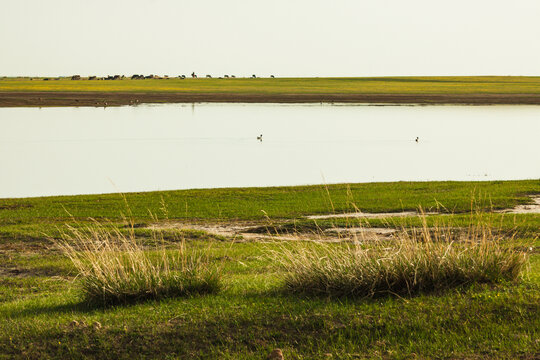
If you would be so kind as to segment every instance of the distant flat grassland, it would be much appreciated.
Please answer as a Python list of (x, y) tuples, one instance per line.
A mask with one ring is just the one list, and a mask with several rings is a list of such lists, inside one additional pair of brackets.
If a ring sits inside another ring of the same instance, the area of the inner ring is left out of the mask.
[(513, 77), (475, 76), (473, 77), (375, 77), (353, 78), (248, 78), (221, 79), (213, 78), (185, 79), (172, 78), (168, 79), (122, 80), (72, 80), (68, 78), (45, 81), (41, 78), (0, 78), (0, 92), (132, 92), (149, 93), (153, 92), (196, 93), (264, 94), (540, 94), (540, 77)]

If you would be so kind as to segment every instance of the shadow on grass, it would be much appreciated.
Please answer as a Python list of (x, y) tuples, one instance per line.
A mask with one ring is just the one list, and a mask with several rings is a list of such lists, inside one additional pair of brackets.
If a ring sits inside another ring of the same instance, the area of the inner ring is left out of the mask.
[(518, 284), (508, 282), (495, 285), (483, 284), (470, 284), (448, 289), (431, 292), (422, 292), (409, 296), (401, 296), (391, 293), (377, 294), (377, 296), (329, 296), (328, 294), (300, 293), (291, 292), (282, 286), (277, 286), (271, 289), (258, 290), (250, 289), (239, 292), (224, 291), (218, 294), (194, 294), (156, 299), (143, 298), (120, 304), (108, 304), (89, 302), (79, 296), (77, 300), (67, 303), (61, 303), (45, 305), (30, 305), (13, 311), (8, 317), (13, 319), (45, 315), (78, 314), (89, 314), (99, 312), (108, 312), (142, 305), (155, 306), (164, 305), (180, 301), (190, 301), (203, 302), (209, 299), (216, 302), (261, 304), (262, 303), (275, 303), (284, 306), (306, 306), (306, 310), (330, 306), (394, 306), (391, 304), (402, 304), (421, 299), (428, 301), (437, 301), (445, 297), (461, 296), (473, 293), (481, 293), (487, 290), (493, 290), (505, 288), (520, 288), (526, 290), (539, 290), (538, 285), (527, 282)]
[(25, 307), (19, 310), (14, 310), (8, 317), (12, 319), (43, 315), (45, 314), (49, 315), (72, 314), (76, 313), (81, 314), (88, 314), (100, 311), (112, 311), (123, 308), (127, 308), (142, 305), (158, 305), (163, 302), (163, 303), (180, 300), (190, 300), (210, 296), (214, 294), (192, 294), (180, 296), (171, 296), (158, 299), (152, 298), (147, 298), (133, 299), (127, 302), (117, 304), (93, 302), (88, 301), (81, 297), (77, 300), (69, 303), (45, 305), (38, 305)]
[(83, 301), (78, 301), (76, 302), (66, 303), (60, 304), (42, 305), (28, 306), (23, 308), (19, 310), (13, 310), (7, 317), (12, 318), (10, 319), (38, 316), (46, 314), (47, 315), (56, 315), (72, 313), (90, 313), (94, 312), (100, 309), (93, 306), (91, 306), (87, 303)]
[[(264, 358), (272, 348), (280, 347), (289, 355), (293, 352), (308, 358), (322, 358), (323, 353), (332, 353), (339, 358), (354, 358), (353, 353), (362, 353), (367, 358), (381, 358), (381, 351), (391, 351), (404, 354), (415, 352), (423, 357), (437, 357), (488, 352), (492, 358), (509, 358), (519, 353), (526, 353), (534, 348), (534, 336), (526, 337), (538, 320), (539, 305), (531, 300), (537, 299), (533, 292), (521, 294), (526, 298), (516, 297), (512, 303), (501, 299), (487, 297), (480, 299), (457, 296), (441, 297), (431, 296), (409, 302), (399, 301), (389, 298), (377, 301), (360, 301), (338, 304), (336, 300), (304, 298), (260, 291), (252, 291), (241, 294), (227, 294), (210, 297), (190, 306), (190, 311), (173, 303), (166, 317), (145, 307), (139, 317), (130, 317), (127, 323), (116, 315), (102, 320), (103, 328), (95, 329), (90, 326), (72, 327), (62, 325), (48, 329), (44, 333), (27, 335), (24, 339), (16, 339), (33, 345), (26, 351), (47, 354), (58, 354), (60, 342), (74, 352), (88, 358), (166, 357), (191, 358)], [(91, 311), (78, 303), (67, 306), (52, 306), (45, 310), (58, 312)], [(515, 342), (516, 333), (523, 341)], [(501, 335), (493, 338), (493, 332)]]

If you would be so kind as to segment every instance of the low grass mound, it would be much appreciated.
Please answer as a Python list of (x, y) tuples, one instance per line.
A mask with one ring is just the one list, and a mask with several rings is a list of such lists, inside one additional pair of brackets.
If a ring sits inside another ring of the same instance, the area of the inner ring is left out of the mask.
[(304, 244), (287, 248), (275, 253), (277, 259), (286, 270), (285, 281), (285, 288), (288, 292), (337, 297), (345, 296), (362, 297), (376, 297), (386, 295), (410, 296), (420, 293), (434, 292), (475, 283), (484, 283), (493, 284), (505, 281), (515, 281), (519, 279), (520, 273), (527, 261), (527, 255), (504, 245), (504, 240), (492, 234), (491, 226), (470, 226), (468, 232), (457, 237), (451, 226), (431, 228), (427, 226), (424, 218), (424, 226), (417, 230), (401, 232), (395, 240), (379, 242), (373, 241), (368, 242), (356, 241), (352, 244), (330, 244), (320, 243)]
[(163, 238), (159, 239), (159, 232), (155, 232), (152, 246), (145, 246), (140, 238), (136, 238), (134, 229), (126, 233), (111, 227), (96, 223), (90, 226), (79, 228), (70, 227), (68, 232), (64, 233), (62, 240), (54, 241), (72, 262), (78, 273), (78, 278), (86, 301), (91, 304), (104, 305), (122, 304), (150, 299), (156, 299), (218, 292), (221, 287), (221, 276), (219, 268), (211, 265), (206, 255), (199, 251), (188, 251), (185, 241), (178, 242), (176, 248), (168, 249)]

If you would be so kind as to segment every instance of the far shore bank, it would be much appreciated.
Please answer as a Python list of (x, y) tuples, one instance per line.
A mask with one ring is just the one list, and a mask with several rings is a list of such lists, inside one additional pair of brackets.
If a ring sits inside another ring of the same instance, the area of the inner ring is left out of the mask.
[(42, 92), (0, 92), (0, 107), (42, 107), (83, 106), (98, 107), (132, 105), (147, 103), (197, 103), (201, 102), (214, 103), (355, 103), (378, 104), (416, 104), (420, 105), (441, 104), (486, 105), (540, 105), (540, 94), (395, 94), (358, 94), (322, 93), (312, 94), (276, 93), (269, 94), (253, 93), (208, 93), (156, 92), (149, 93), (133, 92), (66, 92), (44, 91)]

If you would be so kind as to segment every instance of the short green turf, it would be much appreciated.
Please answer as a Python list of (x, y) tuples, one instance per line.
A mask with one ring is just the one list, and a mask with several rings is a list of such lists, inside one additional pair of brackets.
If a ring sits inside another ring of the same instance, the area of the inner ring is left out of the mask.
[(425, 211), (439, 211), (449, 213), (465, 213), (479, 206), (485, 209), (504, 209), (531, 202), (527, 195), (540, 194), (540, 180), (526, 180), (524, 181), (446, 182), (400, 182), (324, 185), (258, 188), (231, 188), (151, 192), (120, 194), (88, 195), (14, 199), (0, 199), (0, 224), (18, 223), (37, 220), (66, 219), (71, 216), (81, 219), (90, 217), (116, 219), (122, 214), (139, 219), (149, 219), (149, 212), (160, 217), (166, 216), (171, 219), (208, 220), (263, 220), (268, 217), (274, 219), (282, 218), (287, 219), (313, 214), (340, 213), (358, 209), (364, 212), (397, 212), (407, 210), (417, 210), (420, 205)]

